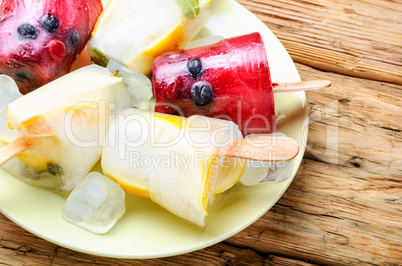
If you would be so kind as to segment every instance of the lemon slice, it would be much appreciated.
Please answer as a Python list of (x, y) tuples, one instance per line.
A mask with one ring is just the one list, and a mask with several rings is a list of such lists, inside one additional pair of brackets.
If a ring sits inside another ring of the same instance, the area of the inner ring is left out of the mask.
[(115, 181), (116, 183), (120, 184), (123, 189), (130, 193), (138, 196), (143, 197), (149, 198), (149, 191), (146, 185), (139, 183), (138, 183), (131, 181), (127, 181), (121, 178), (117, 178), (111, 175), (106, 173), (106, 176), (111, 179)]
[(241, 159), (240, 158), (222, 157), (219, 162), (221, 165), (219, 174), (217, 178), (216, 185), (214, 191), (214, 195), (216, 195), (226, 191), (238, 182), (245, 170), (247, 164), (247, 160)]
[[(151, 146), (161, 142), (170, 143), (180, 128), (182, 121), (186, 118), (159, 113), (152, 116), (142, 116), (143, 113), (138, 110), (133, 118), (130, 117), (130, 109), (120, 113), (111, 126), (106, 141), (106, 147), (103, 152), (102, 158), (103, 170), (105, 175), (121, 185), (127, 192), (143, 197), (150, 197), (149, 192), (148, 178), (149, 169), (143, 169), (141, 166), (141, 156), (145, 157), (150, 153), (143, 152), (144, 146)], [(141, 142), (144, 141), (140, 147), (131, 147), (131, 142), (135, 141)], [(135, 172), (131, 171), (131, 168), (137, 168)], [(152, 133), (149, 129), (152, 128)]]
[(41, 157), (35, 156), (26, 152), (25, 152), (18, 155), (17, 156), (18, 159), (25, 164), (38, 170), (41, 171), (47, 170), (49, 163), (50, 165), (53, 161), (50, 159), (45, 157)]

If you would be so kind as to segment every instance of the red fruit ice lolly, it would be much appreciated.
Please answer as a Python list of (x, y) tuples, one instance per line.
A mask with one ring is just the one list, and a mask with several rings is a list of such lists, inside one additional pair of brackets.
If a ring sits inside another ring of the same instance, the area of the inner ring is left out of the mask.
[(8, 75), (16, 81), (21, 93), (25, 94), (69, 72), (72, 64), (87, 43), (96, 21), (102, 10), (102, 0), (3, 0), (0, 5), (0, 73)]
[(165, 53), (154, 60), (153, 67), (153, 88), (156, 101), (155, 111), (166, 113), (174, 113), (185, 116), (198, 115), (221, 118), (235, 122), (245, 136), (252, 133), (259, 134), (275, 132), (275, 112), (273, 91), (270, 73), (264, 44), (259, 32), (226, 39), (211, 45), (196, 48)]

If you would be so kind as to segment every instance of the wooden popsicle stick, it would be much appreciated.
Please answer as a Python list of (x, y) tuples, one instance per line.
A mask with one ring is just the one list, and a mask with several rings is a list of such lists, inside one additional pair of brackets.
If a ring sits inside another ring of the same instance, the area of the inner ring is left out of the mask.
[(231, 146), (224, 148), (220, 148), (217, 153), (218, 156), (225, 156), (241, 158), (253, 160), (257, 161), (272, 162), (288, 161), (296, 157), (299, 151), (299, 146), (297, 142), (291, 138), (284, 136), (257, 136), (248, 138), (236, 140)]
[(26, 141), (22, 138), (19, 138), (1, 148), (0, 149), (0, 166), (1, 166), (12, 158), (19, 154), (20, 153), (28, 149), (31, 145)]
[(304, 91), (321, 89), (330, 87), (331, 85), (331, 81), (327, 80), (314, 80), (310, 81), (306, 81), (290, 83), (273, 83), (273, 91), (274, 93), (281, 92), (287, 92)]

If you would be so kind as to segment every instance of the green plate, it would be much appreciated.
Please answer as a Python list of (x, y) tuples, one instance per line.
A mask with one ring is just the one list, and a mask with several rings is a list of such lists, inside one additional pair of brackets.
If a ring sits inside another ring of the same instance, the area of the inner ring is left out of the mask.
[[(222, 208), (206, 228), (202, 229), (180, 219), (148, 200), (131, 195), (127, 195), (127, 209), (125, 214), (107, 234), (101, 235), (96, 235), (83, 230), (68, 223), (61, 218), (60, 212), (68, 193), (57, 193), (28, 185), (19, 181), (0, 169), (0, 211), (18, 225), (40, 237), (61, 246), (89, 254), (119, 258), (155, 258), (181, 254), (204, 248), (226, 239), (242, 230), (257, 220), (273, 206), (287, 189), (297, 171), (303, 156), (307, 135), (308, 122), (306, 97), (304, 93), (283, 93), (275, 96), (276, 100), (276, 109), (287, 114), (298, 113), (298, 119), (289, 120), (280, 130), (287, 135), (297, 140), (301, 148), (299, 155), (295, 158), (289, 178), (280, 182), (259, 184), (254, 186), (245, 186), (238, 184), (232, 188)], [(213, 0), (211, 4), (212, 18), (197, 37), (199, 38), (211, 35), (220, 35), (224, 37), (236, 36), (257, 31), (261, 33), (266, 44), (273, 82), (292, 82), (300, 80), (298, 73), (289, 55), (271, 31), (255, 16), (233, 0)]]

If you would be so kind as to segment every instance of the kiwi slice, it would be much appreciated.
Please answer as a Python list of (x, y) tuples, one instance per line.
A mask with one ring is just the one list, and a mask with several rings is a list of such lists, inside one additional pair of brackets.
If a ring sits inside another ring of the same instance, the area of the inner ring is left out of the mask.
[(182, 10), (185, 16), (190, 19), (195, 19), (198, 15), (200, 11), (199, 4), (199, 0), (176, 0), (176, 1), (178, 5)]

